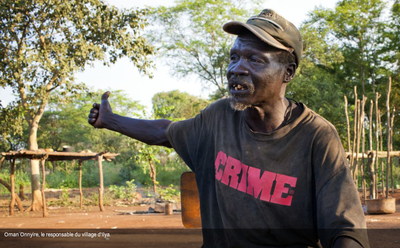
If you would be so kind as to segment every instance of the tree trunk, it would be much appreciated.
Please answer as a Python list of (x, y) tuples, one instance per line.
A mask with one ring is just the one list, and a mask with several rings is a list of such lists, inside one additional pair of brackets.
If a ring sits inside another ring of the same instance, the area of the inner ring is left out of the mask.
[(150, 161), (149, 160), (150, 169), (149, 173), (153, 183), (153, 189), (155, 197), (156, 199), (157, 197), (157, 190), (156, 175), (156, 171), (154, 166), (152, 162)]
[[(30, 160), (31, 176), (31, 180), (32, 200), (31, 211), (37, 211), (42, 210), (42, 199), (40, 183), (40, 171), (39, 160)], [(37, 137), (38, 122), (33, 124), (34, 125), (30, 125), (29, 134), (29, 150), (38, 150)]]

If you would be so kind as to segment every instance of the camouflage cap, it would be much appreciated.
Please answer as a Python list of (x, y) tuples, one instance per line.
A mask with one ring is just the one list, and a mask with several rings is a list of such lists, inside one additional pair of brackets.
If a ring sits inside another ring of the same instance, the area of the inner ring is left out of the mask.
[(253, 16), (245, 23), (233, 21), (224, 24), (223, 29), (228, 33), (239, 35), (247, 30), (251, 32), (263, 41), (274, 47), (294, 53), (296, 60), (297, 66), (299, 65), (301, 58), (303, 47), (303, 42), (299, 30), (290, 22), (272, 10), (268, 9), (264, 9), (258, 16)]

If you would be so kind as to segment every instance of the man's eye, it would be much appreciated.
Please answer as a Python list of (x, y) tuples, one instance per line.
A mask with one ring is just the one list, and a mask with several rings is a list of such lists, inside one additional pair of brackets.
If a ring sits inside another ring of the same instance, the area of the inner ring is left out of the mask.
[(240, 58), (236, 55), (231, 55), (230, 60), (232, 61), (236, 61)]
[(263, 63), (263, 61), (257, 58), (250, 58), (250, 62), (257, 63)]

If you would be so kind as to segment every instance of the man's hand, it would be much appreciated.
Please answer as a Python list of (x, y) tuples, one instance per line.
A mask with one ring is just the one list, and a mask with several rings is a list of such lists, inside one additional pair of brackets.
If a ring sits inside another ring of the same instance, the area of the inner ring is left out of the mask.
[(88, 117), (89, 124), (96, 128), (105, 128), (109, 130), (118, 132), (129, 137), (136, 139), (150, 145), (157, 145), (171, 147), (171, 145), (166, 135), (166, 131), (171, 121), (163, 119), (155, 120), (145, 120), (126, 117), (113, 113), (108, 98), (111, 92), (106, 92), (102, 95), (101, 104), (94, 103), (92, 108)]
[(112, 109), (109, 102), (108, 103), (108, 98), (110, 94), (110, 92), (106, 91), (102, 96), (101, 100), (101, 104), (95, 103), (94, 102), (93, 107), (90, 111), (90, 113), (88, 117), (88, 121), (93, 127), (98, 128), (104, 128), (106, 127), (105, 123), (107, 122), (107, 118), (111, 116), (113, 114)]

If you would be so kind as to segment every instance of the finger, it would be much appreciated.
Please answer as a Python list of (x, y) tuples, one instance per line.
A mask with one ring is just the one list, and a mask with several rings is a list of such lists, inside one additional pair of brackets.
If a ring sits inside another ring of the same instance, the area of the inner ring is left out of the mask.
[(94, 118), (88, 118), (88, 123), (90, 124), (94, 124), (96, 121), (96, 119)]
[(99, 109), (100, 108), (100, 104), (96, 103), (93, 103), (93, 108)]
[(110, 92), (108, 91), (106, 92), (102, 95), (102, 96), (101, 100), (104, 101), (108, 100), (109, 96), (110, 96)]
[(93, 107), (90, 111), (90, 113), (97, 113), (100, 111), (98, 109), (94, 108)]
[(88, 117), (91, 118), (97, 118), (98, 116), (98, 114), (96, 113), (91, 113), (91, 115), (90, 113)]

